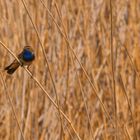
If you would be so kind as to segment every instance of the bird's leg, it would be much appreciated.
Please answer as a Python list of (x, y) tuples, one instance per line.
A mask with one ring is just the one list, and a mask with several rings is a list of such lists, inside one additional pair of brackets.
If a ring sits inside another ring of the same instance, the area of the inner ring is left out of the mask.
[(23, 62), (20, 62), (20, 66), (23, 67), (24, 63), (23, 65)]
[(30, 64), (29, 66), (28, 64), (27, 68), (30, 72), (29, 68)]
[(27, 65), (27, 69), (30, 73), (32, 75), (30, 75), (33, 80), (33, 75), (29, 68), (30, 66), (31, 65)]
[(31, 64), (29, 64), (28, 63), (27, 68), (30, 72), (29, 66), (30, 67)]

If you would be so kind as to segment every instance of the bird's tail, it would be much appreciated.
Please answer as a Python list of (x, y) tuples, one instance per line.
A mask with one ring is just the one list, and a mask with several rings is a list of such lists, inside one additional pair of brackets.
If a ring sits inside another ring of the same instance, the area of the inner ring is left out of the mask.
[(5, 71), (6, 69), (8, 74), (13, 74), (20, 65), (20, 63), (19, 62), (15, 60), (14, 62), (9, 65), (10, 66), (5, 67)]

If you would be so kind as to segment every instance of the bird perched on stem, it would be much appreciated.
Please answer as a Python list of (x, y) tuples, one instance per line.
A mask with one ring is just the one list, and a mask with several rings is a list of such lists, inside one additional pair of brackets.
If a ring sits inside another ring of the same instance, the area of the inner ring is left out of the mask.
[(35, 59), (35, 55), (33, 49), (32, 50), (31, 46), (25, 46), (22, 52), (17, 56), (20, 62), (20, 63), (15, 59), (9, 66), (5, 67), (5, 71), (6, 70), (8, 74), (13, 74), (20, 65), (21, 67), (24, 66), (28, 66), (29, 67), (34, 59)]

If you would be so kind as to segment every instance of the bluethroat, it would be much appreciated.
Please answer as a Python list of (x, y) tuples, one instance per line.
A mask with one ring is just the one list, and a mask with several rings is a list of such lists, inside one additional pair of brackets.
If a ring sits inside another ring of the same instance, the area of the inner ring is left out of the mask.
[(35, 59), (35, 55), (33, 49), (32, 50), (31, 46), (25, 46), (22, 52), (17, 56), (20, 62), (20, 63), (15, 59), (9, 66), (5, 67), (5, 71), (6, 69), (8, 74), (13, 74), (20, 65), (21, 67), (24, 66), (28, 66), (29, 67), (34, 59)]

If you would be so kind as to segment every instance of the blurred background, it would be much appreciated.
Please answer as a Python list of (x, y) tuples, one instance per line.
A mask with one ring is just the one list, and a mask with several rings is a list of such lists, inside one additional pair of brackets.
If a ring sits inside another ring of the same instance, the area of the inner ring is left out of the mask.
[[(113, 54), (114, 58), (111, 57), (111, 34), (111, 13), (109, 0), (49, 0), (45, 1), (39, 0), (26, 0), (27, 11), (23, 4), (24, 0), (0, 0), (0, 41), (2, 42), (17, 55), (22, 50), (25, 45), (30, 45), (35, 49), (36, 59), (30, 67), (30, 71), (42, 85), (56, 103), (56, 93), (57, 93), (61, 110), (66, 114), (75, 129), (76, 132), (82, 140), (111, 140), (115, 139), (120, 140), (133, 139), (140, 138), (140, 75), (139, 77), (140, 66), (140, 0), (117, 0), (112, 2), (112, 22)], [(0, 51), (1, 59), (0, 63), (1, 75), (0, 79), (4, 79), (4, 83), (0, 80), (0, 140), (21, 140), (22, 136), (16, 121), (6, 93), (10, 95), (15, 111), (18, 120), (24, 136), (25, 140), (76, 140), (78, 138), (66, 119), (61, 114), (61, 120), (58, 111), (46, 96), (42, 90), (23, 68), (19, 68), (13, 75), (8, 75), (3, 69), (15, 59), (1, 44)], [(92, 87), (76, 58), (69, 47), (72, 47), (77, 57), (86, 71), (90, 79), (94, 86), (95, 90)], [(47, 64), (40, 42), (44, 48), (49, 66)], [(108, 118), (104, 110), (102, 103), (103, 103), (111, 119)], [(39, 38), (31, 21), (29, 15), (37, 29)], [(50, 76), (49, 69), (51, 73), (55, 84), (55, 89)], [(114, 70), (112, 73), (112, 60), (114, 64)], [(68, 40), (63, 36), (66, 32)], [(115, 81), (113, 85), (113, 73)], [(101, 98), (100, 102), (96, 94)], [(28, 16), (27, 9), (29, 13)]]

